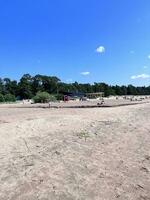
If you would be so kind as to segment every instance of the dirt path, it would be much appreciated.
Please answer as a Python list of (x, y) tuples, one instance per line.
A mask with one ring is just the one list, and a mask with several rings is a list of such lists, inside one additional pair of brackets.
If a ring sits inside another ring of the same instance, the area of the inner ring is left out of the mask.
[(0, 113), (0, 139), (1, 143), (0, 148), (0, 200), (96, 200), (150, 200), (150, 104), (143, 104), (137, 105), (114, 108), (86, 109), (52, 109), (10, 108), (12, 109), (1, 108)]

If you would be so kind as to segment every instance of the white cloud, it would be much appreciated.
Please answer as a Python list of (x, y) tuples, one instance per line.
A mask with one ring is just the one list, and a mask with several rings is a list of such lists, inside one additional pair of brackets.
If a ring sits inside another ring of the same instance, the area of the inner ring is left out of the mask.
[(97, 53), (104, 53), (105, 51), (105, 47), (103, 46), (99, 46), (96, 50)]
[(148, 56), (148, 59), (150, 59), (150, 53)]
[(90, 75), (90, 72), (86, 71), (87, 72), (81, 72), (80, 74), (85, 76)]
[(135, 75), (131, 76), (131, 79), (146, 79), (150, 78), (150, 75), (148, 74), (142, 74), (138, 75)]
[(145, 69), (146, 69), (149, 67), (147, 66), (142, 67)]

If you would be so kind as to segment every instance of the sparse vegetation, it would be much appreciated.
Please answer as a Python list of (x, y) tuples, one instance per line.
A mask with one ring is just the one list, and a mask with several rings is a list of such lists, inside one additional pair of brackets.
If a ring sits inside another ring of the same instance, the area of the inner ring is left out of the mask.
[(88, 132), (85, 132), (83, 131), (77, 134), (77, 135), (80, 139), (84, 138), (86, 142), (86, 140), (88, 140), (86, 139), (90, 137)]

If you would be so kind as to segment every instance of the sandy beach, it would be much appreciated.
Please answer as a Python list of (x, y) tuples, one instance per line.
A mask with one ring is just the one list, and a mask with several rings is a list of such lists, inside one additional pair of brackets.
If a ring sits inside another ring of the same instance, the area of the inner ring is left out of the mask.
[(0, 106), (0, 139), (1, 143), (0, 148), (0, 200), (96, 200), (150, 200), (150, 103), (131, 105), (121, 107), (99, 108), (69, 108), (58, 109), (50, 108), (50, 109), (11, 106)]

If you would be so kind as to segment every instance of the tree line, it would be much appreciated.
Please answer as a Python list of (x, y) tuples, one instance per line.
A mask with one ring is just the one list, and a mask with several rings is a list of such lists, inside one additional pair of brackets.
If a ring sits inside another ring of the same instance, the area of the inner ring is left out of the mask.
[(47, 93), (55, 95), (58, 100), (62, 99), (62, 96), (63, 92), (76, 92), (76, 93), (80, 92), (85, 93), (104, 92), (105, 97), (106, 96), (113, 95), (150, 95), (150, 86), (136, 87), (132, 85), (124, 86), (114, 85), (116, 86), (109, 85), (105, 83), (96, 83), (92, 84), (86, 83), (80, 83), (76, 82), (72, 83), (65, 83), (61, 81), (58, 77), (54, 76), (39, 75), (32, 76), (29, 74), (24, 74), (20, 79), (19, 81), (13, 80), (9, 78), (0, 78), (0, 100), (1, 98), (8, 99), (14, 97), (19, 100), (24, 99), (30, 99), (34, 97), (39, 91), (42, 92), (47, 92)]

